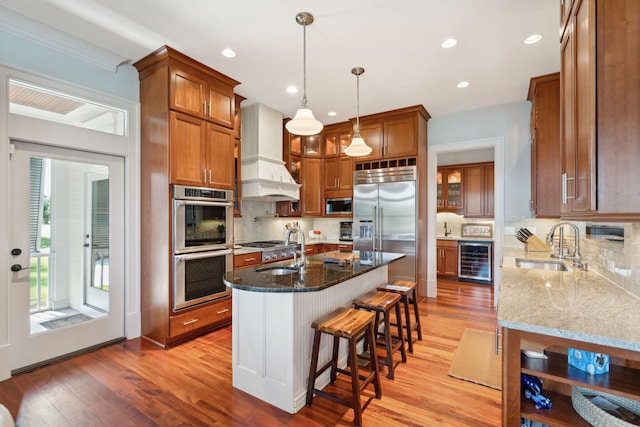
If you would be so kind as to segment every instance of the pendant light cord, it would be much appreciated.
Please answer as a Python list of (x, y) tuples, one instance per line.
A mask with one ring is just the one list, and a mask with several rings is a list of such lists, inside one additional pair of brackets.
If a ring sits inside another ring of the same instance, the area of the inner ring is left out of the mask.
[(359, 115), (359, 74), (356, 75), (357, 81), (357, 107), (356, 126), (356, 130), (355, 135), (356, 137), (360, 137)]
[(303, 24), (303, 91), (302, 106), (303, 108), (307, 108), (306, 84), (306, 29), (307, 23)]

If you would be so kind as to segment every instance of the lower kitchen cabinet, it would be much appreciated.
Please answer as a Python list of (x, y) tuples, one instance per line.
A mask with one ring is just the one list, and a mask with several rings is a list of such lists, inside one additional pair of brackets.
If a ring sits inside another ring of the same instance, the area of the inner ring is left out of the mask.
[(225, 297), (211, 304), (169, 317), (169, 335), (171, 338), (185, 336), (192, 332), (198, 331), (207, 328), (213, 328), (225, 325), (231, 323), (232, 313), (231, 309), (232, 305), (231, 301), (231, 297)]
[(262, 261), (262, 252), (250, 252), (252, 253), (236, 254), (234, 256), (234, 269), (236, 269), (254, 266), (260, 265)]
[[(640, 371), (637, 367), (640, 360), (640, 353), (623, 349), (507, 328), (502, 328), (503, 368), (503, 401), (502, 410), (503, 414), (502, 425), (508, 427), (519, 427), (521, 417), (547, 425), (556, 426), (590, 426), (576, 411), (572, 404), (571, 391), (572, 385), (604, 392), (629, 399), (637, 400), (640, 396)], [(597, 353), (608, 354), (611, 359), (609, 372), (592, 376), (568, 365), (566, 353), (569, 347)], [(543, 381), (543, 395), (552, 401), (552, 409), (540, 410), (536, 409), (532, 401), (521, 396), (521, 373), (537, 376)], [(540, 351), (541, 347), (554, 351), (548, 354), (548, 359), (531, 359), (521, 354), (521, 349)]]
[(457, 240), (437, 240), (437, 275), (445, 277), (457, 277), (458, 271), (458, 244)]

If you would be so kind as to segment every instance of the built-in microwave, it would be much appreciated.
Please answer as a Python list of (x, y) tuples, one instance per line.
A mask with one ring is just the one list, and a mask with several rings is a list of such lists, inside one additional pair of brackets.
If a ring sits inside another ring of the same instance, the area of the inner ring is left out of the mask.
[(325, 201), (325, 215), (352, 215), (352, 198), (327, 198)]
[(229, 190), (220, 190), (214, 189), (173, 185), (173, 219), (172, 223), (173, 241), (173, 254), (180, 254), (212, 250), (231, 249), (233, 245), (233, 192)]

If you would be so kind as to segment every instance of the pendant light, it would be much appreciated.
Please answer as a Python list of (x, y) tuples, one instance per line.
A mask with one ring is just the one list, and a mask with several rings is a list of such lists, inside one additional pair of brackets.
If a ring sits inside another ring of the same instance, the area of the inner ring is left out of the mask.
[(303, 95), (301, 105), (293, 119), (287, 122), (285, 126), (288, 132), (292, 134), (305, 136), (318, 134), (323, 128), (322, 123), (315, 119), (312, 112), (307, 106), (306, 87), (306, 26), (312, 24), (314, 19), (310, 13), (306, 12), (301, 12), (296, 15), (296, 22), (303, 26)]
[(354, 136), (351, 141), (350, 145), (344, 151), (347, 156), (357, 157), (369, 155), (372, 152), (372, 148), (366, 145), (364, 139), (360, 136), (359, 115), (359, 76), (365, 72), (364, 68), (360, 67), (356, 67), (351, 70), (351, 73), (355, 75), (357, 80), (357, 111), (355, 132)]

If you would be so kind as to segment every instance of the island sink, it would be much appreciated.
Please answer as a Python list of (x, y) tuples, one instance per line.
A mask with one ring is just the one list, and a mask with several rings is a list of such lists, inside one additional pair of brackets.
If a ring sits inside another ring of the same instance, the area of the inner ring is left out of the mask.
[(256, 269), (255, 271), (261, 273), (265, 273), (273, 275), (287, 275), (295, 273), (299, 273), (299, 269), (297, 267), (275, 266), (265, 267)]
[(535, 269), (539, 269), (553, 271), (571, 271), (563, 262), (550, 260), (534, 259), (516, 258), (516, 267), (523, 268)]

